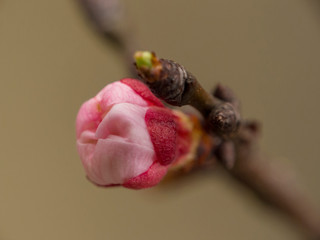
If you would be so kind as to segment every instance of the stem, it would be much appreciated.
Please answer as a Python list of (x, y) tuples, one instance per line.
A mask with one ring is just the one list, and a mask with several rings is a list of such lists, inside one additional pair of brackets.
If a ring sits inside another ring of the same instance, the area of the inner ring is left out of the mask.
[(240, 128), (239, 133), (233, 140), (235, 156), (233, 166), (231, 168), (224, 164), (224, 166), (233, 176), (268, 203), (276, 209), (281, 211), (289, 216), (303, 227), (307, 232), (311, 236), (315, 238), (320, 237), (320, 219), (318, 213), (314, 208), (305, 195), (298, 187), (295, 181), (289, 177), (288, 171), (278, 166), (275, 161), (269, 158), (260, 151), (258, 144), (258, 139), (260, 135), (260, 129), (254, 121), (250, 123), (246, 123)]
[[(172, 61), (163, 59), (158, 60), (154, 54), (147, 54), (137, 53), (134, 58), (137, 60), (143, 56), (151, 59), (145, 59), (136, 65), (139, 75), (156, 95), (168, 103), (176, 106), (191, 105), (201, 112), (204, 118), (207, 119), (208, 128), (212, 130), (213, 135), (218, 134), (222, 137), (222, 142), (215, 152), (217, 158), (226, 170), (236, 179), (276, 209), (286, 214), (291, 217), (305, 229), (311, 237), (320, 238), (320, 223), (318, 214), (303, 193), (297, 189), (294, 182), (288, 178), (288, 175), (284, 169), (280, 171), (278, 166), (272, 161), (264, 156), (261, 152), (258, 146), (258, 142), (260, 135), (260, 128), (258, 122), (241, 121), (239, 111), (239, 101), (230, 89), (218, 84), (214, 92), (213, 96), (205, 91), (194, 76), (190, 73), (186, 71), (184, 67)], [(143, 62), (151, 63), (153, 64), (142, 64)]]
[(176, 106), (190, 105), (200, 111), (211, 127), (211, 130), (217, 134), (224, 137), (229, 137), (237, 131), (240, 119), (240, 115), (238, 109), (230, 103), (222, 101), (207, 93), (202, 87), (196, 79), (190, 72), (186, 71), (184, 67), (174, 61), (163, 59), (158, 59), (154, 53), (146, 52), (138, 52), (135, 54), (136, 66), (138, 74), (156, 96), (170, 104)]
[(125, 13), (124, 9), (119, 0), (98, 1), (96, 0), (78, 0), (86, 15), (91, 22), (95, 28), (96, 32), (108, 45), (112, 44), (114, 48), (121, 54), (124, 61), (128, 67), (129, 72), (132, 77), (138, 77), (134, 66), (132, 63), (132, 57), (137, 48), (137, 43), (135, 39), (135, 35), (131, 26), (129, 26), (130, 21), (127, 19), (128, 17)]

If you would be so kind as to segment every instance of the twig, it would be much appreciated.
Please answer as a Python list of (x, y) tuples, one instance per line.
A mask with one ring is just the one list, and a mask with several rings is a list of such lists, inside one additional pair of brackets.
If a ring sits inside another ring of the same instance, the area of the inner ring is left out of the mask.
[[(316, 212), (304, 195), (295, 188), (293, 183), (286, 175), (285, 170), (279, 170), (270, 159), (266, 158), (258, 148), (258, 143), (260, 128), (258, 123), (241, 121), (239, 112), (239, 101), (229, 88), (219, 85), (215, 88), (214, 97), (204, 90), (193, 75), (185, 70), (182, 66), (172, 61), (162, 59), (158, 60), (155, 56), (149, 53), (148, 57), (136, 55), (136, 64), (138, 72), (154, 93), (168, 103), (176, 106), (191, 105), (200, 111), (207, 121), (207, 125), (214, 135), (218, 134), (222, 139), (221, 143), (215, 151), (216, 156), (227, 171), (270, 204), (293, 218), (305, 228), (311, 236), (320, 238), (320, 221)], [(136, 72), (131, 62), (133, 52), (137, 49), (134, 35), (131, 28), (127, 26), (128, 21), (123, 21), (122, 9), (117, 0), (102, 1), (98, 0), (78, 0), (96, 27), (98, 33), (107, 43), (111, 43), (122, 55), (130, 70), (132, 76), (136, 77)], [(149, 58), (149, 63), (143, 62)]]
[(214, 97), (205, 91), (200, 85), (195, 77), (190, 73), (186, 71), (184, 67), (172, 61), (163, 59), (158, 60), (155, 55), (148, 52), (139, 52), (135, 55), (137, 71), (142, 78), (155, 94), (166, 102), (175, 106), (191, 105), (200, 111), (205, 119), (207, 119), (208, 127), (213, 133), (221, 136), (222, 142), (215, 152), (216, 156), (224, 167), (229, 173), (275, 208), (290, 216), (297, 222), (307, 231), (309, 235), (315, 238), (320, 238), (320, 222), (318, 214), (303, 193), (298, 190), (293, 181), (288, 178), (285, 169), (279, 170), (275, 163), (262, 154), (258, 146), (258, 141), (260, 134), (260, 126), (258, 122), (254, 121), (241, 121), (239, 111), (239, 101), (230, 89), (218, 84), (213, 94)]
[(190, 105), (199, 110), (204, 117), (208, 122), (214, 132), (224, 137), (229, 137), (236, 132), (240, 122), (240, 115), (237, 107), (228, 102), (223, 101), (208, 94), (201, 86), (193, 75), (185, 70), (184, 67), (170, 60), (161, 59), (157, 59), (154, 53), (146, 52), (137, 52), (135, 55), (137, 70), (139, 75), (149, 87), (155, 95), (170, 104), (176, 106)]
[(129, 67), (129, 71), (132, 77), (137, 77), (136, 71), (132, 63), (132, 57), (134, 52), (137, 48), (137, 44), (133, 30), (131, 26), (128, 26), (129, 22), (128, 17), (125, 13), (124, 8), (118, 0), (77, 0), (84, 11), (86, 15), (90, 20), (99, 36), (109, 45), (111, 44), (122, 56), (126, 64)]

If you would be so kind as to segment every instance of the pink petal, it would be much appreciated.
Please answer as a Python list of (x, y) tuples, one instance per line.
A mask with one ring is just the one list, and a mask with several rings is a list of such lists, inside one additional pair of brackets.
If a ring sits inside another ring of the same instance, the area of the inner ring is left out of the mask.
[(121, 103), (113, 106), (104, 118), (98, 127), (96, 133), (96, 138), (104, 139), (111, 135), (119, 136), (128, 140), (128, 142), (136, 143), (148, 148), (153, 149), (153, 146), (147, 128), (146, 124), (145, 119), (147, 108), (142, 107), (128, 103)]
[(98, 180), (95, 176), (97, 176), (97, 173), (91, 172), (95, 169), (92, 168), (92, 161), (96, 147), (97, 140), (95, 136), (94, 132), (88, 131), (84, 131), (81, 135), (81, 136), (77, 141), (77, 149), (84, 168), (87, 175), (87, 176), (91, 176), (92, 180), (94, 182)]
[(96, 98), (92, 98), (84, 103), (81, 107), (78, 113), (76, 120), (76, 131), (77, 139), (78, 139), (83, 131), (88, 130), (95, 131), (102, 119), (102, 113), (100, 108), (99, 107), (99, 103)]
[(147, 106), (147, 102), (133, 90), (128, 86), (127, 85), (120, 82), (115, 82), (108, 85), (99, 92), (96, 97), (99, 102), (100, 102), (101, 108), (103, 112), (107, 110), (110, 105), (121, 103), (130, 103), (141, 106)]
[(82, 132), (86, 130), (90, 130), (95, 131), (101, 121), (103, 117), (108, 111), (113, 104), (122, 103), (130, 103), (135, 104), (141, 106), (146, 106), (148, 105), (146, 101), (127, 85), (120, 82), (115, 82), (108, 85), (99, 92), (96, 97), (92, 98), (84, 103), (81, 107), (78, 113), (76, 121), (76, 134), (78, 139)]
[(128, 140), (115, 136), (111, 136), (107, 139), (99, 139), (92, 160), (91, 166), (93, 169), (87, 172), (95, 174), (92, 176), (88, 175), (89, 178), (98, 185), (121, 184), (127, 179), (135, 177), (148, 170), (148, 168), (152, 165), (153, 161), (154, 153), (153, 149), (148, 148), (134, 143), (128, 142)]

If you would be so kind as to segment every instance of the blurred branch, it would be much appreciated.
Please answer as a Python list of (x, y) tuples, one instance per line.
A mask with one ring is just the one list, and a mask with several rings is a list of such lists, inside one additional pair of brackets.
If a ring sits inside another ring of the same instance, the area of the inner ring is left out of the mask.
[[(260, 150), (258, 143), (261, 131), (260, 124), (255, 121), (245, 121), (240, 118), (239, 101), (230, 89), (219, 84), (212, 95), (206, 92), (201, 86), (195, 77), (182, 66), (172, 61), (164, 59), (158, 59), (151, 53), (144, 55), (140, 53), (136, 57), (136, 64), (139, 74), (155, 94), (171, 105), (177, 106), (190, 105), (199, 110), (206, 121), (207, 127), (215, 138), (219, 138), (220, 145), (213, 150), (216, 157), (224, 168), (236, 179), (276, 209), (290, 216), (304, 227), (312, 237), (320, 238), (320, 222), (318, 214), (305, 195), (296, 186), (294, 182), (290, 179), (286, 169), (281, 169), (272, 160), (267, 158)], [(78, 0), (95, 27), (98, 33), (108, 44), (112, 44), (123, 57), (133, 77), (136, 77), (136, 71), (132, 64), (132, 56), (137, 47), (132, 27), (127, 25), (132, 22), (126, 19), (123, 9), (118, 0)]]
[(137, 44), (133, 30), (133, 26), (129, 26), (130, 21), (127, 19), (128, 17), (125, 13), (123, 5), (117, 0), (77, 0), (80, 4), (85, 13), (86, 17), (90, 20), (99, 36), (109, 45), (111, 44), (122, 56), (127, 66), (132, 77), (137, 77), (135, 69), (132, 63), (132, 57), (134, 52), (137, 48)]
[(256, 121), (247, 121), (241, 120), (239, 110), (239, 101), (230, 89), (219, 84), (215, 89), (212, 96), (203, 89), (195, 77), (179, 64), (169, 60), (163, 59), (157, 59), (155, 55), (147, 52), (139, 52), (135, 54), (137, 70), (143, 80), (158, 97), (175, 106), (191, 105), (200, 111), (207, 122), (207, 126), (213, 136), (219, 136), (221, 140), (220, 144), (214, 151), (215, 155), (222, 165), (233, 177), (246, 186), (276, 209), (286, 214), (291, 217), (305, 229), (314, 238), (320, 237), (320, 221), (318, 213), (308, 200), (304, 193), (298, 189), (294, 181), (291, 180), (286, 169), (281, 169), (273, 161), (269, 159), (260, 151), (258, 142), (260, 137), (261, 129), (260, 124)]

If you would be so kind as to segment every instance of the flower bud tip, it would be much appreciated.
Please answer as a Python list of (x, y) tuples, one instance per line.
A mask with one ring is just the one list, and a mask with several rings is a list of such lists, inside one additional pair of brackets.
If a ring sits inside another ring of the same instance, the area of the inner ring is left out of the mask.
[(137, 68), (146, 68), (151, 69), (152, 67), (152, 62), (153, 54), (151, 52), (147, 51), (137, 51), (136, 53), (135, 51), (134, 57)]
[(135, 65), (139, 76), (146, 82), (150, 83), (158, 81), (162, 70), (162, 65), (160, 61), (156, 56), (154, 52), (146, 51), (137, 51), (134, 55)]

